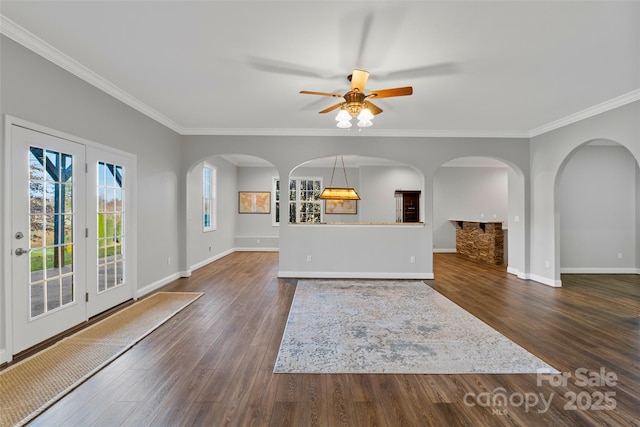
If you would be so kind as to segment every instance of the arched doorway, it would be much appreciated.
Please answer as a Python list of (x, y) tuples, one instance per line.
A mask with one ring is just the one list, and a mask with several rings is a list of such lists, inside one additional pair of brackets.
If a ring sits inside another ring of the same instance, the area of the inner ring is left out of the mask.
[[(357, 155), (339, 155), (311, 160), (299, 165), (290, 172), (290, 179), (309, 178), (321, 183), (325, 187), (329, 186), (340, 187), (348, 184), (356, 189), (361, 198), (353, 209), (346, 211), (337, 211), (327, 210), (325, 205), (321, 212), (323, 221), (334, 222), (396, 222), (396, 192), (400, 190), (411, 190), (422, 193), (424, 189), (424, 176), (417, 168), (389, 159)], [(424, 201), (424, 195), (420, 201), (423, 213)], [(419, 219), (424, 221), (424, 214)]]
[(252, 214), (244, 214), (240, 206), (240, 195), (249, 193), (271, 195), (273, 179), (278, 177), (278, 171), (270, 162), (258, 157), (241, 154), (227, 154), (210, 156), (192, 165), (186, 175), (186, 208), (187, 263), (189, 272), (237, 250), (278, 250), (279, 230), (272, 224), (271, 205)]
[[(344, 154), (345, 171), (342, 170), (342, 159), (336, 167), (333, 187), (346, 185), (344, 175), (346, 170), (349, 187), (354, 187), (361, 197), (353, 213), (328, 211), (323, 201), (319, 201), (316, 210), (320, 210), (320, 218), (305, 215), (306, 221), (296, 215), (281, 223), (280, 277), (323, 277), (393, 279), (433, 279), (431, 253), (430, 230), (423, 220), (417, 223), (396, 223), (396, 191), (408, 186), (417, 191), (424, 191), (424, 174), (412, 166), (386, 159), (361, 156), (352, 156)], [(332, 156), (302, 163), (291, 169), (289, 176), (290, 182), (298, 180), (312, 184), (312, 190), (307, 187), (302, 190), (319, 193), (325, 185), (330, 185), (336, 157)], [(289, 205), (300, 199), (307, 203), (309, 194), (299, 194), (297, 185), (292, 196), (293, 187), (289, 189)], [(294, 206), (294, 214), (299, 209)], [(309, 211), (305, 205), (305, 212)]]
[(504, 263), (507, 267), (507, 271), (522, 278), (527, 278), (525, 227), (526, 219), (525, 212), (525, 190), (524, 175), (520, 169), (500, 159), (474, 156), (455, 158), (441, 165), (434, 175), (433, 184), (433, 234), (434, 252), (456, 252), (456, 224), (451, 220), (464, 220), (486, 222), (501, 222), (504, 230)]

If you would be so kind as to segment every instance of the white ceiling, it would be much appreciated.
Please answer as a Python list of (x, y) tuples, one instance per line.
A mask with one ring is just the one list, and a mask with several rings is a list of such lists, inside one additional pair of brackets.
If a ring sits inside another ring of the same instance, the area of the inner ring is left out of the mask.
[(350, 84), (345, 78), (355, 67), (372, 73), (365, 91), (412, 85), (414, 96), (377, 100), (376, 104), (384, 110), (361, 135), (427, 135), (528, 136), (606, 108), (640, 98), (640, 1), (627, 1), (285, 1), (1, 1), (2, 33), (32, 47), (48, 58), (182, 134), (356, 134), (357, 130), (336, 130), (333, 112), (323, 116), (317, 112), (338, 101), (332, 98), (298, 94), (302, 90), (346, 93)]

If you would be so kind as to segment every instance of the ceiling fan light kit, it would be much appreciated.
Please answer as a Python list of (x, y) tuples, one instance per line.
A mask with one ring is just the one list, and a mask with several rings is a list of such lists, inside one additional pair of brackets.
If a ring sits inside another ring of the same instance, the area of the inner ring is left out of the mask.
[(338, 122), (337, 125), (338, 128), (349, 128), (352, 126), (351, 121), (351, 116), (349, 112), (344, 107), (339, 110), (339, 111), (335, 119)]
[(300, 91), (301, 94), (308, 94), (344, 98), (344, 101), (338, 103), (319, 112), (321, 114), (327, 113), (338, 108), (340, 109), (336, 118), (338, 128), (348, 128), (352, 127), (351, 118), (357, 118), (359, 127), (367, 127), (372, 126), (374, 116), (384, 111), (366, 98), (381, 98), (412, 95), (413, 91), (412, 87), (404, 87), (374, 91), (370, 92), (365, 95), (364, 88), (368, 79), (369, 72), (363, 70), (355, 69), (348, 78), (351, 82), (351, 89), (343, 95), (339, 94), (313, 91)]
[(367, 107), (364, 107), (360, 112), (357, 117), (358, 121), (359, 119), (358, 126), (361, 127), (368, 127), (372, 125), (373, 124), (371, 120), (375, 117)]

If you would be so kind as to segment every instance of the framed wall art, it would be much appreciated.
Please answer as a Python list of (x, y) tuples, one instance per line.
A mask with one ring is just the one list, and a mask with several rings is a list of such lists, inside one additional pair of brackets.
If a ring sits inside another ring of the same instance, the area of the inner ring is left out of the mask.
[(238, 212), (242, 214), (269, 214), (271, 206), (271, 192), (261, 192), (239, 191)]
[(357, 200), (325, 200), (325, 214), (357, 214)]

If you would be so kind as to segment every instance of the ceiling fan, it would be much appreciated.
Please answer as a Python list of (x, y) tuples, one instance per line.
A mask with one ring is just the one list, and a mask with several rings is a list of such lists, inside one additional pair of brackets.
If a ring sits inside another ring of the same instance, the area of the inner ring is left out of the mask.
[(336, 118), (338, 128), (347, 128), (351, 127), (351, 117), (358, 118), (358, 126), (363, 127), (367, 127), (372, 125), (371, 119), (378, 114), (384, 111), (368, 99), (376, 99), (412, 95), (414, 89), (410, 86), (379, 90), (370, 92), (365, 94), (364, 89), (369, 76), (369, 72), (358, 69), (354, 69), (352, 74), (347, 77), (351, 82), (351, 87), (349, 91), (344, 94), (310, 91), (300, 91), (301, 94), (307, 94), (343, 98), (344, 100), (319, 112), (321, 114), (327, 113), (339, 108), (341, 109)]

